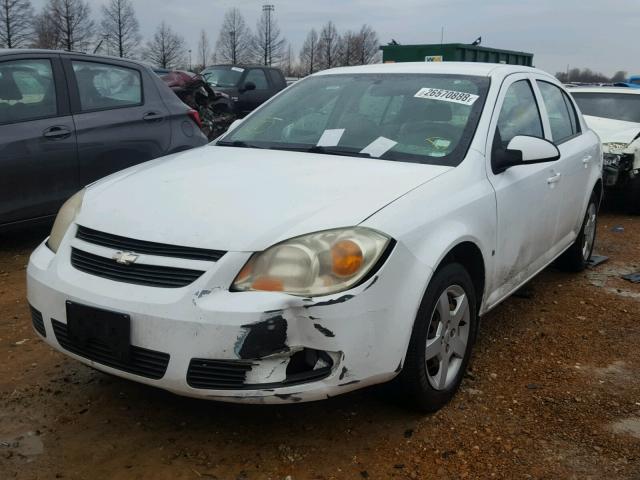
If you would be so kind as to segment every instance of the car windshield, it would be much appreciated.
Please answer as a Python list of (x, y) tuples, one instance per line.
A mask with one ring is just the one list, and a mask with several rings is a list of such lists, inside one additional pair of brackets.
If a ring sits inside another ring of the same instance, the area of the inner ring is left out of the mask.
[(226, 87), (233, 87), (237, 85), (245, 69), (238, 67), (225, 66), (223, 67), (214, 67), (208, 68), (202, 71), (201, 74), (211, 86)]
[(576, 101), (584, 115), (587, 115), (612, 119), (640, 123), (640, 94), (602, 93), (590, 93), (572, 92), (572, 95)]
[(223, 145), (315, 152), (339, 155), (351, 155), (392, 160), (455, 166), (464, 158), (479, 118), (490, 82), (488, 77), (433, 74), (331, 74), (310, 77), (293, 85), (284, 93), (252, 115), (216, 144)]

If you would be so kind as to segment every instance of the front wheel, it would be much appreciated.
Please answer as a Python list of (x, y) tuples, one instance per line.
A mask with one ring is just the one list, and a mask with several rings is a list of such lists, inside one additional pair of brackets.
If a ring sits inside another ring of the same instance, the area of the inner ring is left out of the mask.
[(562, 254), (558, 260), (558, 266), (566, 271), (579, 272), (585, 269), (593, 251), (596, 237), (598, 208), (598, 198), (594, 192), (590, 198), (581, 229), (573, 245)]
[(398, 379), (408, 401), (424, 411), (433, 412), (441, 408), (453, 397), (461, 382), (468, 363), (476, 334), (477, 322), (476, 295), (470, 276), (461, 264), (451, 263), (438, 270), (429, 284), (416, 318), (403, 369)]

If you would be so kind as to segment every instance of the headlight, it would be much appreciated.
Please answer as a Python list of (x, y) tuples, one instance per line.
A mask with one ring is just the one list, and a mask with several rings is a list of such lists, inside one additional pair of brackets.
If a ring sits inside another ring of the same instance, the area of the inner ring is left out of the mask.
[(378, 232), (362, 227), (330, 230), (310, 234), (294, 238), (273, 246), (262, 252), (255, 253), (244, 266), (234, 281), (232, 287), (232, 291), (276, 291), (303, 296), (316, 296), (332, 294), (348, 289), (355, 285), (367, 275), (382, 256), (390, 242), (390, 238)]
[(620, 155), (616, 154), (608, 153), (604, 153), (603, 156), (603, 162), (604, 166), (612, 166), (616, 167), (619, 165), (620, 161)]
[(83, 189), (72, 196), (63, 204), (58, 213), (48, 240), (47, 245), (53, 252), (57, 252), (61, 242), (69, 227), (76, 217), (80, 210), (82, 203), (85, 190)]

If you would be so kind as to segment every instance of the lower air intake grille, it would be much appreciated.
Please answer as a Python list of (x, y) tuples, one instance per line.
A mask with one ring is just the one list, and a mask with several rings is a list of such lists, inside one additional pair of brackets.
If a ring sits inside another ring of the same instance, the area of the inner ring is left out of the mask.
[(56, 320), (52, 319), (52, 324), (56, 339), (64, 349), (79, 356), (83, 357), (104, 365), (130, 373), (153, 379), (159, 379), (163, 377), (167, 368), (170, 356), (169, 354), (135, 346), (131, 346), (130, 362), (125, 363), (112, 354), (107, 345), (101, 342), (93, 340), (89, 341), (86, 345), (82, 345), (75, 342), (69, 337), (67, 330), (67, 325)]
[(246, 387), (244, 384), (247, 372), (251, 370), (252, 362), (218, 360), (196, 359), (192, 359), (189, 365), (187, 376), (187, 382), (192, 388), (209, 389), (241, 389)]
[(172, 288), (178, 288), (186, 286), (192, 283), (202, 275), (203, 271), (163, 266), (140, 264), (131, 264), (127, 265), (121, 264), (112, 259), (92, 254), (72, 247), (71, 263), (78, 270), (97, 276), (121, 282), (155, 287)]
[(35, 307), (30, 306), (31, 315), (33, 328), (38, 332), (41, 336), (46, 337), (46, 332), (43, 318), (42, 313), (34, 308)]

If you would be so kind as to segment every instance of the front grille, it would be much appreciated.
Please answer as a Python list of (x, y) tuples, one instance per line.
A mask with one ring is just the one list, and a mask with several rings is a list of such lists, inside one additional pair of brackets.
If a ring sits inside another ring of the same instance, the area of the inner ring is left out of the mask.
[(170, 357), (169, 354), (135, 346), (131, 346), (130, 357), (129, 362), (125, 363), (112, 354), (107, 345), (97, 340), (91, 340), (86, 344), (80, 344), (75, 342), (68, 336), (67, 325), (56, 320), (52, 319), (52, 324), (55, 336), (58, 342), (65, 350), (103, 365), (141, 376), (153, 379), (161, 379), (165, 374)]
[(116, 281), (154, 287), (173, 288), (178, 288), (186, 286), (192, 283), (202, 275), (203, 271), (163, 266), (139, 264), (131, 264), (127, 265), (121, 264), (114, 260), (72, 248), (71, 263), (76, 269), (94, 275)]
[(118, 250), (127, 251), (152, 255), (217, 262), (226, 252), (224, 251), (180, 246), (133, 239), (98, 231), (82, 226), (78, 226), (76, 237), (86, 242)]
[(244, 361), (214, 360), (199, 359), (192, 359), (189, 365), (187, 376), (187, 384), (194, 388), (207, 389), (239, 389), (246, 388), (245, 383), (246, 373), (251, 370), (252, 363)]
[(46, 337), (46, 332), (43, 318), (42, 313), (30, 305), (29, 307), (30, 309), (33, 327), (38, 333), (44, 337)]

